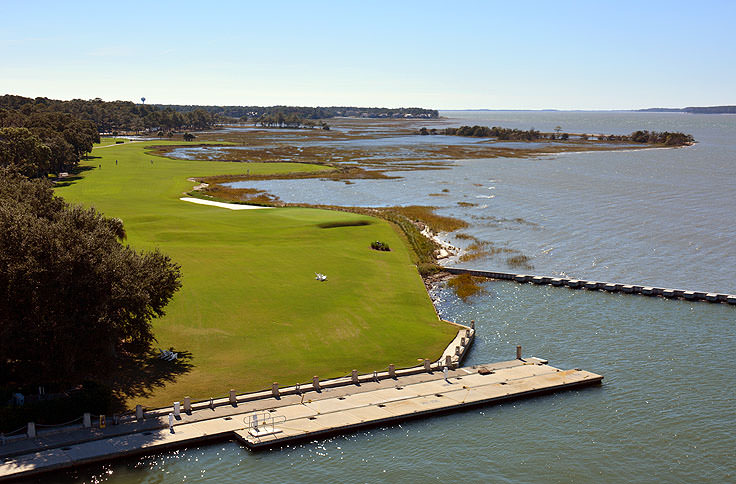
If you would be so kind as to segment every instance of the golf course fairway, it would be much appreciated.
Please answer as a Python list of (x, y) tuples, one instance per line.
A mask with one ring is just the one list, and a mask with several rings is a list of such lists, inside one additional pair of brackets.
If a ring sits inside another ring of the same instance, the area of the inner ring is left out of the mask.
[[(99, 146), (84, 163), (82, 177), (56, 189), (56, 193), (68, 201), (94, 207), (107, 216), (122, 218), (127, 234), (126, 243), (138, 250), (159, 249), (181, 265), (183, 286), (166, 309), (166, 316), (153, 321), (158, 347), (190, 355), (191, 370), (158, 387), (143, 389), (125, 405), (164, 406), (189, 395), (194, 401), (223, 396), (232, 388), (239, 393), (269, 388), (275, 380), (283, 386), (310, 381), (313, 375), (325, 378), (348, 375), (353, 368), (361, 372), (384, 370), (392, 362), (397, 368), (418, 365), (418, 358), (438, 358), (458, 329), (439, 320), (408, 251), (393, 227), (384, 220), (350, 213), (304, 208), (276, 208), (237, 211), (179, 201), (194, 184), (187, 178), (226, 174), (259, 174), (328, 169), (324, 166), (287, 163), (245, 163), (175, 160), (145, 153), (147, 146), (167, 144), (166, 140)], [(389, 244), (391, 252), (372, 251), (370, 243), (378, 239)], [(315, 280), (315, 272), (327, 274), (325, 283)], [(348, 224), (368, 220), (367, 226)], [(321, 225), (344, 225), (349, 225), (322, 229)]]

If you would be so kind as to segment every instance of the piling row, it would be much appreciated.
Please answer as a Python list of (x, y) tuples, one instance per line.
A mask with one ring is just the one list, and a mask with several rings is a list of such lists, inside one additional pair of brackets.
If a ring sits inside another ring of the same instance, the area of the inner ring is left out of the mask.
[(447, 267), (446, 271), (452, 274), (466, 274), (494, 279), (515, 281), (521, 283), (530, 283), (541, 285), (563, 286), (573, 289), (584, 289), (594, 291), (602, 291), (616, 293), (621, 293), (678, 299), (716, 303), (724, 303), (736, 305), (736, 295), (721, 293), (716, 293), (657, 287), (606, 282), (595, 281), (567, 278), (488, 271)]

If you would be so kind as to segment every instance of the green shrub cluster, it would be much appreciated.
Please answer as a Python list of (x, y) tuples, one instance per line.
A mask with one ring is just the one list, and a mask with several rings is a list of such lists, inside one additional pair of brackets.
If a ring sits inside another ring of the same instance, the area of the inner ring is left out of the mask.
[(388, 244), (384, 242), (379, 241), (375, 241), (371, 243), (371, 248), (375, 250), (382, 251), (390, 251), (390, 248)]

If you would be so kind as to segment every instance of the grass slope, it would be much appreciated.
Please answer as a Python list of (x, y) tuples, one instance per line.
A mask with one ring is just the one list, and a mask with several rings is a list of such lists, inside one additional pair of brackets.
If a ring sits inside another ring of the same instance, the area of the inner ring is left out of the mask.
[[(121, 145), (95, 149), (82, 179), (56, 191), (68, 201), (83, 203), (124, 221), (130, 245), (138, 249), (159, 248), (182, 265), (183, 287), (167, 308), (167, 316), (153, 323), (159, 346), (192, 353), (193, 370), (147, 396), (127, 403), (160, 406), (189, 394), (194, 399), (222, 396), (232, 387), (239, 392), (267, 388), (274, 380), (284, 385), (311, 380), (313, 374), (325, 378), (348, 374), (354, 367), (362, 372), (385, 369), (390, 362), (400, 367), (416, 365), (417, 358), (438, 357), (456, 329), (439, 321), (405, 246), (388, 222), (356, 214), (303, 208), (278, 208), (236, 211), (192, 204), (177, 199), (194, 184), (186, 178), (219, 174), (267, 173), (326, 169), (322, 166), (284, 163), (237, 163), (173, 160), (144, 153), (144, 148), (159, 141)], [(371, 224), (320, 229), (319, 224), (342, 223), (367, 219)], [(373, 251), (369, 246), (374, 239), (388, 242), (392, 252)], [(314, 272), (328, 274), (328, 282), (316, 282)]]

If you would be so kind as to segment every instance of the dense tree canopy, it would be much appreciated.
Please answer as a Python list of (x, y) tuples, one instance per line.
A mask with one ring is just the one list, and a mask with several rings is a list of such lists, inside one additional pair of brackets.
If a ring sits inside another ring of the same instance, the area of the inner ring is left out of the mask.
[(447, 135), (451, 135), (477, 137), (492, 137), (501, 140), (522, 140), (531, 141), (541, 138), (541, 133), (534, 129), (526, 130), (514, 129), (499, 127), (488, 127), (475, 125), (477, 126), (462, 126), (459, 128), (446, 128), (443, 133)]
[(198, 129), (210, 128), (220, 118), (215, 114), (196, 107), (186, 112), (179, 112), (173, 109), (122, 101), (105, 102), (100, 99), (62, 101), (39, 97), (35, 99), (11, 95), (0, 96), (0, 108), (18, 111), (22, 113), (35, 112), (49, 112), (70, 115), (93, 124), (99, 132), (108, 133), (123, 131), (157, 131), (162, 128), (167, 130)]
[[(559, 139), (565, 141), (571, 138), (569, 133), (560, 133), (561, 127), (556, 127), (553, 133), (542, 133), (534, 129), (525, 130), (496, 127), (477, 126), (462, 126), (458, 128), (451, 127), (441, 130), (422, 128), (418, 133), (422, 135), (439, 134), (473, 137), (482, 137), (495, 138), (499, 140), (509, 140), (532, 141), (540, 139)], [(670, 146), (682, 146), (694, 143), (694, 139), (692, 135), (679, 132), (659, 132), (643, 130), (634, 131), (631, 135), (597, 135), (598, 141), (658, 144)], [(581, 134), (576, 137), (581, 140), (589, 140), (589, 135)]]
[(329, 131), (329, 125), (323, 121), (318, 123), (309, 119), (305, 119), (294, 113), (286, 114), (282, 111), (278, 111), (273, 113), (263, 114), (256, 118), (254, 118), (255, 123), (263, 127), (296, 128), (313, 128), (316, 126)]
[(159, 251), (138, 252), (123, 244), (125, 233), (121, 220), (104, 217), (94, 210), (70, 205), (54, 195), (47, 180), (30, 180), (11, 170), (0, 168), (0, 342), (0, 387), (23, 383), (42, 384), (61, 389), (89, 380), (101, 379), (115, 364), (117, 359), (125, 355), (145, 353), (154, 340), (150, 319), (164, 315), (164, 308), (180, 285), (180, 267)]
[(96, 126), (91, 122), (67, 113), (40, 110), (32, 105), (25, 105), (20, 109), (0, 109), (0, 166), (14, 165), (28, 176), (43, 176), (49, 173), (56, 173), (69, 170), (75, 166), (83, 156), (91, 151), (94, 143), (99, 141), (99, 135)]
[(11, 128), (0, 128), (0, 167), (8, 167), (28, 177), (37, 177), (49, 173), (52, 150), (41, 139), (26, 128)]

